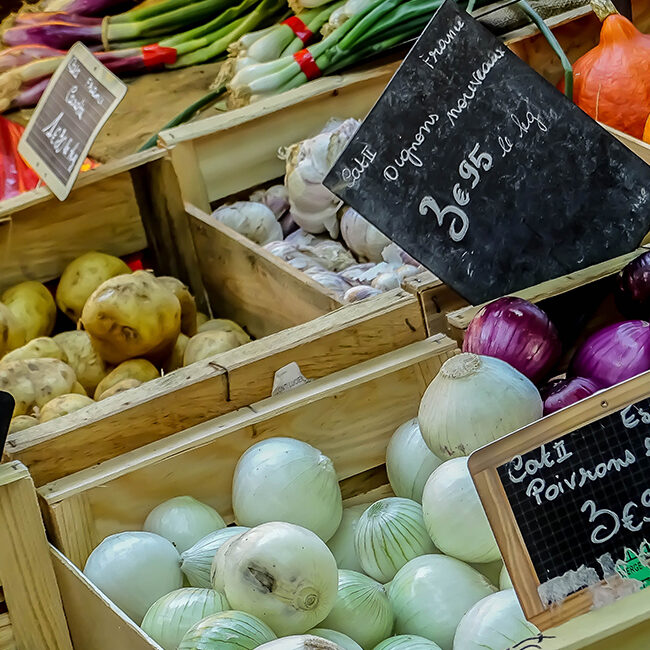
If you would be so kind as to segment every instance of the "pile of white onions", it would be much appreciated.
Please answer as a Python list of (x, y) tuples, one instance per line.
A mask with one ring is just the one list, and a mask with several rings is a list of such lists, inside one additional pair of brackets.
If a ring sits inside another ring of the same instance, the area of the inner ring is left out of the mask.
[[(256, 648), (275, 650), (472, 650), (482, 648), (502, 650), (536, 634), (536, 630), (523, 616), (467, 467), (466, 456), (447, 459), (501, 434), (535, 416), (538, 404), (524, 378), (510, 368), (473, 355), (461, 355), (448, 361), (423, 398), (419, 417), (400, 425), (388, 445), (386, 465), (394, 496), (344, 508), (333, 460), (307, 443), (290, 438), (272, 438), (253, 445), (242, 455), (234, 472), (232, 502), (236, 525), (228, 526), (215, 509), (189, 496), (177, 496), (155, 507), (143, 523), (145, 531), (119, 533), (106, 538), (89, 556), (84, 573), (165, 650), (198, 650)], [(471, 387), (488, 385), (499, 392), (498, 404), (529, 400), (500, 424), (486, 416), (489, 409)], [(486, 577), (496, 580), (500, 569), (501, 590)], [(481, 418), (481, 428), (470, 427)]]

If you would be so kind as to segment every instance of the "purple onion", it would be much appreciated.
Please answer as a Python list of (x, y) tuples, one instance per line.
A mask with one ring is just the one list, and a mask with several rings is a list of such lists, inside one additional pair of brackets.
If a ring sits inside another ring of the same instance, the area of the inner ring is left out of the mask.
[(18, 14), (14, 19), (13, 25), (17, 26), (36, 25), (48, 23), (61, 22), (78, 25), (101, 25), (103, 19), (100, 17), (90, 17), (61, 12), (27, 12), (22, 14)]
[(540, 391), (544, 404), (544, 415), (548, 415), (585, 398), (593, 394), (599, 390), (598, 385), (591, 380), (583, 377), (575, 377), (567, 379), (560, 379), (554, 380), (543, 386)]
[(571, 361), (568, 376), (589, 378), (601, 388), (609, 387), (642, 373), (650, 369), (650, 323), (640, 320), (634, 320), (613, 324), (594, 333), (579, 347)]
[(31, 107), (37, 104), (47, 87), (50, 81), (51, 77), (48, 76), (43, 79), (21, 86), (19, 93), (11, 100), (10, 108), (14, 109)]
[(67, 52), (46, 46), (30, 44), (0, 50), (0, 72), (6, 71), (33, 61), (48, 58), (65, 56)]
[(109, 10), (119, 6), (125, 4), (125, 0), (71, 0), (61, 9), (67, 13), (79, 14), (85, 16), (102, 16), (111, 13)]
[(472, 320), (466, 332), (463, 344), (463, 351), (499, 358), (512, 366), (534, 382), (542, 380), (550, 371), (560, 356), (562, 347), (557, 330), (544, 311), (528, 301), (514, 297), (505, 297), (494, 301), (483, 307)]
[(650, 250), (627, 264), (618, 275), (615, 296), (617, 305), (622, 314), (629, 318), (641, 318), (646, 319), (650, 317)]
[(1, 37), (6, 45), (13, 46), (39, 44), (63, 50), (67, 50), (77, 41), (92, 45), (102, 43), (101, 33), (102, 33), (101, 25), (95, 26), (89, 26), (63, 22), (54, 22), (35, 25), (18, 26), (7, 29)]

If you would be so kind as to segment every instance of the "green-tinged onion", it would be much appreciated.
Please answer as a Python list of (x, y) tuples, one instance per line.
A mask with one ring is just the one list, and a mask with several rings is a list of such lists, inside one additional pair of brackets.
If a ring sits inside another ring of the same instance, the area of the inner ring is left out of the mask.
[(502, 590), (510, 589), (513, 587), (511, 579), (506, 567), (504, 563), (499, 578), (499, 588)]
[[(320, 623), (330, 611), (336, 599), (338, 578), (335, 560), (325, 543), (314, 533), (304, 528), (284, 522), (272, 522), (255, 527), (239, 536), (231, 538), (225, 556), (223, 579), (226, 597), (233, 608), (251, 612), (265, 622), (280, 636), (303, 633)], [(224, 547), (222, 546), (215, 559), (218, 559)]]
[(281, 638), (266, 644), (260, 646), (259, 650), (343, 650), (340, 646), (333, 642), (313, 635), (294, 635)]
[(134, 621), (139, 624), (151, 605), (162, 596), (182, 586), (182, 574), (180, 570), (180, 556), (172, 544), (166, 539), (156, 534), (145, 532), (124, 532), (107, 537), (91, 553), (84, 567), (84, 573), (99, 589)]
[(309, 635), (316, 636), (330, 641), (338, 645), (343, 650), (362, 650), (361, 646), (348, 636), (340, 632), (333, 630), (322, 628), (314, 628), (308, 632)]
[(374, 648), (374, 650), (440, 650), (440, 646), (426, 638), (414, 635), (397, 635), (389, 638), (383, 641)]
[(277, 638), (272, 630), (263, 622), (254, 616), (241, 611), (231, 610), (208, 616), (191, 627), (187, 632), (178, 646), (178, 650), (252, 650)]
[(424, 637), (438, 644), (442, 650), (452, 650), (454, 634), (461, 619), (468, 610), (481, 599), (493, 593), (495, 589), (484, 576), (459, 560), (439, 554), (422, 556), (409, 561), (396, 575), (388, 587), (388, 593), (395, 617), (395, 634), (412, 634)]
[(213, 559), (210, 572), (210, 580), (213, 589), (225, 593), (225, 571), (228, 561), (228, 553), (229, 549), (233, 544), (243, 533), (239, 533), (229, 537), (221, 543)]
[(290, 438), (272, 438), (256, 444), (247, 450), (239, 460), (234, 474), (232, 502), (236, 520), (240, 525), (253, 526), (270, 521), (283, 521), (307, 528), (326, 541), (336, 532), (342, 518), (342, 501), (336, 473), (331, 460), (309, 444)]
[(425, 528), (421, 506), (413, 500), (396, 497), (389, 497), (372, 504), (363, 514), (358, 522), (355, 537), (355, 544), (361, 564), (365, 573), (383, 583), (392, 580), (398, 570), (414, 557), (435, 552), (435, 548)]
[(208, 534), (226, 526), (225, 522), (213, 508), (189, 496), (181, 496), (167, 500), (153, 509), (147, 517), (144, 523), (144, 530), (160, 535), (171, 541), (181, 554)]
[(224, 595), (211, 589), (189, 588), (182, 588), (165, 595), (156, 601), (148, 610), (141, 624), (142, 629), (165, 650), (176, 650), (187, 631), (194, 625), (208, 616), (230, 608)]
[(385, 589), (383, 585), (369, 577), (355, 571), (339, 570), (339, 577), (337, 598), (332, 610), (322, 623), (323, 627), (338, 631), (347, 635), (364, 648), (372, 648), (391, 634), (394, 622), (392, 608)]
[(369, 503), (356, 505), (344, 508), (340, 525), (336, 532), (327, 542), (327, 544), (335, 558), (339, 569), (346, 569), (363, 572), (355, 545), (355, 535), (357, 524), (362, 515), (370, 505)]
[(192, 587), (212, 588), (212, 584), (210, 575), (213, 561), (218, 550), (225, 541), (248, 530), (248, 528), (235, 526), (223, 528), (208, 534), (187, 550), (181, 554), (181, 569)]
[(488, 579), (493, 585), (498, 586), (499, 584), (499, 580), (503, 565), (503, 561), (500, 557), (499, 559), (489, 563), (477, 563), (467, 562), (470, 566), (478, 571)]

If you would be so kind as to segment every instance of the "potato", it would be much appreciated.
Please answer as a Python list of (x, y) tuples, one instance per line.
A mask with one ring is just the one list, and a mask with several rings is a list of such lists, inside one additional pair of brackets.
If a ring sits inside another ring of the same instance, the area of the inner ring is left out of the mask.
[(4, 363), (21, 359), (25, 360), (39, 358), (51, 358), (58, 359), (66, 363), (68, 362), (67, 355), (54, 339), (47, 337), (38, 337), (30, 341), (26, 344), (4, 355), (0, 361), (0, 363)]
[(169, 276), (161, 276), (156, 279), (174, 293), (180, 302), (181, 308), (181, 332), (190, 337), (197, 333), (197, 313), (195, 300), (188, 288), (185, 284), (176, 278)]
[(112, 387), (102, 393), (99, 400), (103, 400), (114, 395), (118, 394), (139, 386), (143, 383), (139, 380), (131, 378), (129, 379), (125, 379), (112, 386)]
[(225, 319), (209, 319), (198, 328), (199, 333), (212, 330), (231, 332), (236, 335), (240, 345), (248, 342), (251, 340), (249, 335), (238, 324), (231, 320)]
[(57, 359), (42, 359), (21, 360), (11, 361), (0, 365), (0, 390), (4, 390), (12, 394), (16, 403), (14, 415), (22, 415), (27, 414), (36, 406), (41, 407), (54, 398), (73, 391), (76, 381), (75, 373), (68, 365)]
[(42, 283), (35, 281), (27, 281), (12, 287), (3, 293), (0, 299), (12, 312), (25, 331), (25, 338), (26, 342), (38, 337), (49, 336), (53, 331), (56, 319), (56, 305), (51, 293)]
[(26, 341), (24, 328), (20, 324), (11, 310), (1, 302), (0, 305), (0, 355), (3, 355), (10, 351), (18, 348), (24, 345)]
[(114, 256), (99, 252), (93, 251), (84, 254), (71, 262), (65, 269), (60, 279), (56, 294), (56, 302), (61, 310), (76, 323), (80, 319), (84, 305), (89, 297), (102, 283), (111, 278), (120, 275), (130, 273), (129, 267), (120, 259)]
[(81, 329), (57, 334), (53, 339), (67, 355), (67, 362), (74, 370), (78, 380), (88, 394), (92, 395), (100, 381), (105, 377), (108, 372), (105, 363), (93, 346), (89, 334)]
[(132, 274), (111, 278), (98, 287), (88, 299), (83, 309), (81, 321), (88, 332), (94, 346), (104, 360), (113, 364), (118, 364), (128, 359), (142, 357), (158, 360), (169, 356), (180, 331), (181, 307), (178, 298), (152, 275), (144, 271), (137, 271)]
[(112, 370), (99, 384), (96, 389), (94, 397), (96, 401), (102, 398), (104, 392), (126, 379), (136, 379), (142, 383), (159, 377), (160, 374), (156, 367), (148, 361), (143, 359), (133, 359), (124, 362)]
[(190, 339), (189, 337), (182, 333), (178, 337), (170, 356), (163, 366), (166, 373), (171, 372), (179, 368), (183, 367), (183, 361), (185, 350)]
[(68, 414), (95, 403), (90, 397), (73, 393), (61, 395), (55, 398), (46, 403), (40, 410), (39, 418), (40, 424)]
[(19, 432), (27, 429), (38, 424), (39, 423), (38, 419), (32, 416), (26, 415), (20, 415), (12, 418), (9, 428), (8, 433), (11, 434)]
[(209, 320), (210, 320), (209, 316), (201, 312), (197, 312), (197, 328), (200, 328), (203, 324)]
[(239, 338), (235, 332), (219, 330), (209, 330), (197, 334), (191, 338), (187, 345), (184, 356), (184, 366), (187, 366), (197, 361), (204, 359), (240, 346)]
[(72, 393), (87, 396), (87, 393), (83, 386), (77, 381), (76, 380), (70, 391)]

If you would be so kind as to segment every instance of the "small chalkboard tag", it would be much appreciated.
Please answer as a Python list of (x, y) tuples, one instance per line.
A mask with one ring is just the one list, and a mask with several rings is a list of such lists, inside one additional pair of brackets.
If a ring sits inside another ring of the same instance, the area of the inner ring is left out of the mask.
[(469, 460), (469, 467), (525, 615), (542, 630), (650, 586), (650, 374), (646, 373), (540, 420), (473, 453)]
[(10, 393), (4, 391), (0, 391), (0, 457), (1, 459), (4, 450), (9, 428), (15, 407), (15, 401), (13, 397)]
[(355, 135), (324, 181), (326, 186), (471, 303), (481, 303), (629, 252), (638, 246), (650, 225), (650, 168), (501, 43), (486, 28), (448, 0), (438, 10)]
[(69, 51), (53, 76), (34, 112), (19, 143), (18, 150), (59, 200), (63, 201), (68, 195), (87, 155), (100, 130), (126, 94), (127, 86), (96, 59), (82, 43), (76, 43)]

